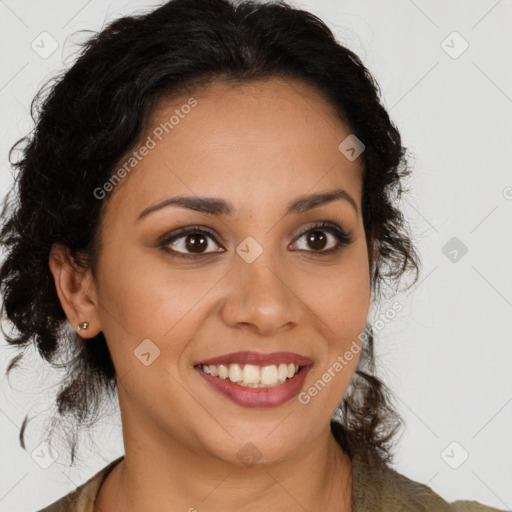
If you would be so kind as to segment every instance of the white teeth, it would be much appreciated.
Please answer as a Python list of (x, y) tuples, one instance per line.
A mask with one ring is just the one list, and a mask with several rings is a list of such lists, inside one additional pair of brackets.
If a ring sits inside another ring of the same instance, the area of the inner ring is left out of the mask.
[(244, 384), (256, 384), (260, 383), (260, 368), (254, 365), (246, 364), (243, 370), (243, 380)]
[(231, 364), (229, 370), (229, 379), (233, 382), (238, 382), (242, 380), (242, 371), (239, 365), (237, 364)]
[(233, 382), (243, 386), (252, 387), (271, 387), (283, 384), (286, 380), (291, 378), (298, 372), (299, 366), (292, 363), (288, 364), (282, 363), (278, 365), (259, 366), (250, 364), (240, 365), (235, 363), (227, 365), (222, 364), (216, 365), (202, 365), (202, 370), (210, 375), (224, 379), (228, 379)]
[(281, 383), (285, 381), (288, 377), (288, 365), (284, 363), (279, 364), (278, 375), (279, 380)]
[(275, 386), (278, 381), (278, 371), (275, 365), (266, 366), (261, 369), (261, 383), (271, 386)]
[[(221, 364), (217, 366), (219, 377), (223, 379), (227, 379), (229, 375), (229, 369), (224, 365)], [(204, 370), (204, 365), (203, 368)]]

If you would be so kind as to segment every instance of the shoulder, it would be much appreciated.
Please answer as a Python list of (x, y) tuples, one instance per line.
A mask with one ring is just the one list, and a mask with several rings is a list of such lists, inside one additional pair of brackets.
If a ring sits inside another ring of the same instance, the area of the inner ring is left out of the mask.
[(459, 500), (451, 504), (453, 512), (507, 512), (502, 509), (498, 509), (487, 506), (480, 503), (476, 501), (464, 500)]
[(80, 510), (77, 506), (80, 496), (84, 490), (85, 484), (84, 484), (73, 491), (44, 508), (37, 512), (77, 512)]
[(375, 455), (367, 454), (363, 455), (355, 454), (353, 458), (353, 466), (354, 512), (364, 512), (376, 510), (383, 512), (506, 512), (502, 510), (483, 505), (475, 501), (463, 500), (449, 502), (444, 499), (432, 489), (426, 485), (408, 478), (378, 459)]
[(114, 460), (78, 487), (63, 497), (37, 512), (93, 512), (93, 505), (99, 489), (103, 481), (116, 464), (120, 462), (125, 457), (123, 456)]

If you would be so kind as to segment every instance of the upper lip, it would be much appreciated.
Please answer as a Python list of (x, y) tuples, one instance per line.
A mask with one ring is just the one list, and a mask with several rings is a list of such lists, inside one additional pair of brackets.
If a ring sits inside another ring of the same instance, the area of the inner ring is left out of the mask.
[(284, 363), (288, 364), (293, 363), (299, 366), (305, 366), (312, 365), (312, 361), (310, 358), (291, 352), (275, 352), (266, 354), (252, 351), (239, 351), (200, 361), (194, 365), (204, 365), (231, 364), (233, 363), (250, 364), (261, 366)]

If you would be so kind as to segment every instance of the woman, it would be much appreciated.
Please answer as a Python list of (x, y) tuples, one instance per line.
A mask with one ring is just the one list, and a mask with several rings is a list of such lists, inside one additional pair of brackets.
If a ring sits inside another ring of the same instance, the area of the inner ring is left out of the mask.
[(380, 296), (382, 283), (392, 283), (419, 267), (419, 260), (394, 201), (409, 170), (400, 136), (380, 102), (375, 81), (356, 55), (336, 42), (328, 28), (315, 16), (284, 4), (230, 3), (226, 0), (173, 0), (148, 14), (118, 19), (87, 43), (79, 59), (43, 99), (37, 126), (19, 161), (18, 204), (6, 204), (2, 241), (7, 251), (0, 275), (6, 314), (20, 334), (7, 340), (23, 349), (34, 339), (41, 355), (54, 365), (61, 354), (71, 351), (58, 400), (59, 414), (76, 418), (77, 428), (96, 416), (104, 399), (118, 394), (126, 453), (45, 511), (89, 511), (196, 510), (293, 511), (496, 510), (474, 502), (447, 502), (430, 488), (395, 472), (389, 465), (400, 419), (389, 403), (388, 389), (373, 373), (373, 332), (367, 320), (370, 304)]

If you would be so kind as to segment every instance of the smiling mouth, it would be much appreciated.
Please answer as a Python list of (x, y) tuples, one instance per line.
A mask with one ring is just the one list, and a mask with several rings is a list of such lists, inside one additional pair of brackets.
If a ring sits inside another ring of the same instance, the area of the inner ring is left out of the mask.
[(200, 364), (194, 367), (211, 376), (219, 379), (226, 380), (243, 387), (258, 388), (264, 388), (277, 387), (296, 376), (304, 367), (293, 363), (283, 363), (264, 366), (245, 364), (231, 363), (233, 364), (212, 364), (208, 365)]

